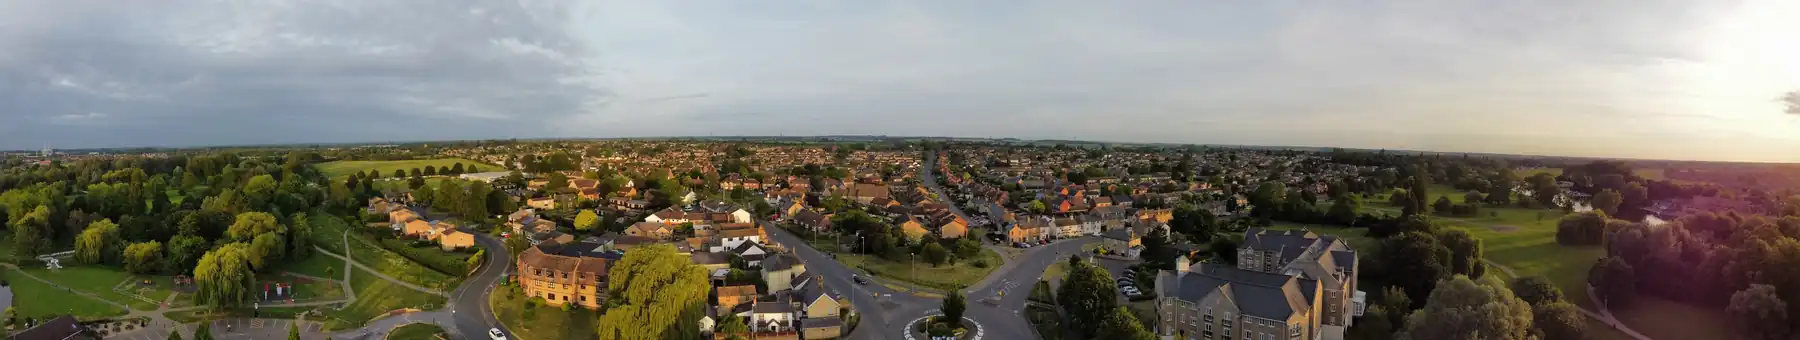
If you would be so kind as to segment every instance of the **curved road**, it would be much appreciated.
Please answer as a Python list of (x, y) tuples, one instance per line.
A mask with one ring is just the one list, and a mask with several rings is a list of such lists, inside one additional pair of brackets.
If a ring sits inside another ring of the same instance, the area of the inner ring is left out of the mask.
[(449, 331), (459, 333), (465, 339), (487, 339), (486, 331), (491, 328), (499, 328), (510, 336), (514, 334), (498, 321), (490, 305), (490, 295), (496, 284), (503, 275), (511, 270), (513, 263), (510, 259), (508, 250), (500, 240), (486, 234), (468, 230), (485, 251), (485, 261), (475, 274), (452, 292), (448, 303), (452, 312), (453, 328)]

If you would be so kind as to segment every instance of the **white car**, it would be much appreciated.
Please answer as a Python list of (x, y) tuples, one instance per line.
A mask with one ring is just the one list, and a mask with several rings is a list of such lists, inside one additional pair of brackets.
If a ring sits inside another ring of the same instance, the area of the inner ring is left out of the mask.
[(490, 328), (488, 334), (491, 340), (507, 340), (507, 337), (499, 329), (495, 328)]

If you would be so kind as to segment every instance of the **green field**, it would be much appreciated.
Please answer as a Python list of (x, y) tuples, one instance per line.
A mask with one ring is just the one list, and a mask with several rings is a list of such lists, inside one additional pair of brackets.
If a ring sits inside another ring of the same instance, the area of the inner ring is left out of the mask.
[(1357, 251), (1372, 250), (1378, 244), (1379, 240), (1366, 236), (1367, 228), (1353, 228), (1337, 226), (1303, 224), (1278, 221), (1266, 229), (1275, 230), (1287, 230), (1306, 229), (1321, 234), (1339, 237)]
[(92, 318), (125, 315), (127, 311), (104, 302), (84, 297), (23, 276), (18, 270), (8, 270), (6, 276), (14, 297), (14, 307), (18, 316), (39, 318), (52, 317), (65, 314), (85, 318)]
[(452, 276), (429, 268), (388, 250), (383, 249), (357, 238), (366, 236), (353, 233), (349, 242), (351, 256), (355, 261), (391, 277), (416, 285), (444, 291), (453, 290), (460, 282), (462, 278), (458, 276)]
[(308, 222), (314, 229), (310, 236), (311, 243), (339, 255), (345, 255), (343, 235), (351, 228), (346, 221), (339, 217), (322, 211), (313, 211), (308, 218)]
[(437, 158), (439, 159), (415, 160), (379, 161), (338, 161), (322, 163), (315, 165), (317, 169), (328, 177), (335, 178), (346, 176), (354, 172), (365, 172), (369, 170), (377, 170), (382, 178), (391, 177), (395, 170), (403, 170), (409, 173), (412, 168), (422, 168), (426, 166), (451, 167), (458, 163), (464, 164), (465, 169), (471, 166), (478, 167), (482, 171), (502, 171), (503, 167), (463, 158)]
[[(1563, 172), (1561, 168), (1519, 168), (1513, 171), (1519, 178), (1526, 178), (1534, 175), (1538, 173), (1548, 173), (1553, 176), (1560, 176)], [(1656, 180), (1665, 180), (1664, 169), (1642, 168), (1632, 169), (1634, 174), (1645, 179)]]
[[(89, 266), (71, 266), (56, 270), (51, 270), (43, 268), (23, 268), (25, 272), (60, 285), (107, 299), (118, 303), (130, 305), (133, 309), (142, 310), (155, 310), (158, 306), (158, 302), (147, 302), (113, 291), (113, 287), (128, 280), (132, 279), (132, 275), (121, 270), (112, 268)], [(152, 292), (150, 298), (167, 297), (168, 291), (163, 289), (160, 293)]]
[[(941, 290), (953, 290), (977, 283), (1004, 263), (998, 254), (990, 249), (984, 249), (977, 258), (961, 260), (954, 264), (946, 264), (935, 267), (922, 261), (915, 264), (910, 261), (893, 261), (868, 255), (843, 253), (837, 255), (837, 260), (847, 266), (865, 271), (873, 275), (892, 280), (901, 281)], [(987, 264), (986, 268), (979, 268), (973, 265), (976, 260), (983, 261)]]
[(496, 318), (512, 332), (508, 338), (521, 339), (544, 339), (587, 340), (596, 338), (598, 314), (583, 308), (573, 308), (567, 313), (556, 307), (539, 307), (527, 312), (525, 295), (518, 292), (516, 287), (499, 287), (491, 294), (490, 303)]
[(327, 330), (338, 330), (359, 327), (365, 322), (390, 311), (405, 308), (415, 308), (430, 310), (443, 307), (447, 298), (418, 291), (398, 285), (376, 277), (366, 270), (359, 270), (352, 274), (351, 285), (357, 297), (357, 301), (346, 306), (341, 310), (324, 309), (323, 321)]
[(1739, 334), (1737, 326), (1729, 316), (1722, 312), (1649, 296), (1640, 296), (1631, 307), (1611, 310), (1617, 319), (1641, 333), (1659, 338), (1674, 339), (1736, 339), (1749, 338), (1744, 334)]
[(341, 259), (322, 254), (315, 254), (303, 260), (290, 262), (284, 264), (275, 270), (275, 272), (291, 272), (300, 274), (341, 280), (344, 273), (344, 268), (345, 262)]
[(331, 281), (320, 281), (284, 275), (262, 275), (253, 287), (253, 291), (260, 296), (262, 287), (266, 284), (288, 284), (294, 288), (293, 299), (297, 302), (307, 302), (346, 299), (342, 287)]
[(421, 323), (414, 323), (398, 327), (389, 333), (386, 339), (391, 340), (422, 340), (447, 339), (448, 337), (444, 330), (437, 325)]

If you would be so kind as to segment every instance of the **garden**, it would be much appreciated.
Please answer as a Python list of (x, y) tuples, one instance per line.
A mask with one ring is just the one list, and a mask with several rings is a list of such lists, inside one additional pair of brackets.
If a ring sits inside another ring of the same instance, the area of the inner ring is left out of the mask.
[(514, 338), (525, 339), (545, 339), (588, 340), (596, 337), (598, 314), (583, 308), (571, 308), (568, 312), (542, 307), (541, 299), (526, 298), (517, 285), (507, 284), (495, 289), (490, 298), (490, 304), (497, 319), (511, 331)]

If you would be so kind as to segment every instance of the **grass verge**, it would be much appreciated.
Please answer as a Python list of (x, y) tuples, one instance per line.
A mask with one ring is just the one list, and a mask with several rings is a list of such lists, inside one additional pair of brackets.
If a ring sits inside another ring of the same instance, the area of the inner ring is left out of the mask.
[[(989, 249), (984, 249), (975, 259), (963, 259), (954, 264), (947, 264), (934, 267), (927, 263), (920, 262), (915, 265), (909, 261), (893, 261), (873, 256), (861, 254), (838, 254), (837, 260), (847, 266), (865, 271), (872, 275), (892, 280), (905, 282), (929, 288), (944, 290), (953, 290), (977, 283), (1004, 263), (998, 254)], [(974, 264), (979, 261), (986, 264), (984, 268)]]
[(356, 294), (357, 300), (340, 310), (324, 310), (326, 330), (338, 330), (359, 327), (365, 322), (390, 311), (406, 308), (416, 308), (424, 310), (430, 310), (443, 307), (448, 299), (443, 297), (414, 290), (376, 277), (365, 270), (359, 270), (352, 274), (351, 285)]
[(40, 319), (62, 315), (72, 315), (82, 318), (95, 318), (126, 315), (127, 311), (107, 303), (78, 295), (23, 276), (16, 270), (7, 270), (7, 279), (14, 297), (14, 307), (18, 317), (31, 317)]
[(388, 340), (424, 340), (447, 339), (447, 334), (441, 327), (432, 324), (418, 323), (414, 323), (398, 327), (391, 331), (386, 338)]
[(497, 319), (511, 331), (510, 338), (522, 339), (569, 340), (586, 340), (598, 338), (597, 329), (598, 314), (583, 308), (573, 308), (568, 312), (552, 307), (527, 308), (525, 295), (518, 292), (514, 286), (505, 286), (496, 289), (491, 295), (490, 304)]

